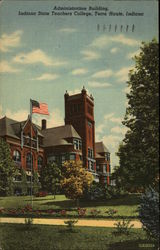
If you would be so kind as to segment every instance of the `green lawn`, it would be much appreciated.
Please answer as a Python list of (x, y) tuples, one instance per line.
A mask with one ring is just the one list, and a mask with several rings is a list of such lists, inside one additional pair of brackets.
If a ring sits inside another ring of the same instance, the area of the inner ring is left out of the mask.
[(32, 225), (30, 230), (26, 229), (26, 226), (21, 224), (17, 225), (13, 224), (0, 224), (0, 249), (5, 250), (121, 250), (137, 250), (141, 249), (152, 250), (156, 249), (155, 244), (152, 240), (148, 240), (144, 232), (140, 229), (132, 229), (129, 235), (118, 235), (118, 236), (114, 234), (114, 229), (110, 228), (98, 228), (80, 227), (76, 227), (73, 232), (68, 231), (67, 227), (61, 226), (48, 226)]
[[(96, 209), (100, 211), (99, 216), (100, 217), (108, 217), (106, 210), (111, 209), (117, 210), (117, 211), (113, 217), (114, 218), (123, 217), (123, 216), (132, 218), (136, 218), (138, 215), (137, 210), (136, 212), (139, 202), (139, 196), (134, 194), (131, 194), (126, 196), (122, 198), (99, 202), (83, 201), (80, 202), (79, 206), (86, 209), (86, 215), (89, 216), (91, 215), (91, 210)], [(67, 210), (67, 215), (69, 215), (73, 216), (77, 215), (77, 207), (74, 201), (68, 199), (63, 195), (57, 195), (55, 200), (54, 198), (53, 200), (53, 196), (39, 197), (34, 197), (33, 202), (33, 209), (36, 210), (41, 210), (41, 216), (43, 213), (44, 215), (43, 210), (47, 210), (52, 209), (58, 212), (60, 210)], [(1, 197), (0, 200), (0, 208), (11, 209), (15, 209), (22, 208), (26, 205), (31, 203), (31, 198), (28, 196), (22, 196), (20, 197)]]

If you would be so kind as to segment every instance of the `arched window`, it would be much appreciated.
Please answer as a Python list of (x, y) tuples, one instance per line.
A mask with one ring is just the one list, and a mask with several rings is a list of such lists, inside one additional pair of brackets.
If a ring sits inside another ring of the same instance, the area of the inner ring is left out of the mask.
[(13, 160), (16, 162), (21, 162), (21, 154), (18, 150), (14, 150), (13, 153)]
[(42, 169), (41, 168), (43, 165), (43, 157), (42, 156), (38, 156), (38, 169)]
[(27, 153), (26, 160), (26, 162), (27, 168), (31, 169), (31, 165), (33, 168), (33, 155), (31, 153)]

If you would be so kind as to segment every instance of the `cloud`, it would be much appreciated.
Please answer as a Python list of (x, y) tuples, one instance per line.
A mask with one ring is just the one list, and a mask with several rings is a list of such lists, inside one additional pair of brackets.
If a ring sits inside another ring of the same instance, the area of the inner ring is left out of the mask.
[(95, 82), (88, 82), (88, 86), (92, 87), (93, 88), (106, 88), (110, 86), (111, 86), (111, 84), (106, 82), (107, 83)]
[(27, 119), (29, 113), (28, 110), (22, 109), (15, 112), (11, 111), (12, 110), (7, 109), (5, 113), (6, 116), (14, 120), (19, 121), (23, 121)]
[(113, 48), (109, 51), (113, 54), (114, 54), (119, 51), (119, 48), (115, 47)]
[(114, 149), (118, 147), (119, 144), (122, 139), (120, 136), (114, 135), (107, 135), (109, 136), (105, 135), (102, 139), (104, 143), (107, 147), (112, 148)]
[(114, 113), (110, 113), (105, 115), (104, 114), (104, 119), (105, 121), (109, 121), (114, 123), (121, 124), (122, 122), (122, 118), (120, 117), (115, 117), (115, 114)]
[(125, 135), (128, 129), (125, 127), (115, 126), (117, 127), (113, 127), (111, 130), (112, 133), (115, 133)]
[[(59, 125), (64, 125), (64, 121), (62, 112), (58, 109), (56, 108), (51, 111), (50, 110), (50, 115), (46, 117), (47, 122), (47, 126), (48, 128), (52, 127), (61, 126)], [(14, 120), (19, 121), (24, 121), (28, 118), (29, 112), (29, 110), (23, 109), (19, 110), (15, 112), (14, 112), (9, 109), (7, 109), (5, 113), (6, 116)], [(41, 124), (42, 116), (44, 119), (44, 116), (38, 115), (39, 114), (34, 114), (32, 118), (33, 118), (33, 122), (40, 126), (41, 126)], [(2, 117), (1, 115), (3, 110), (1, 105), (0, 108), (0, 117)]]
[(14, 62), (22, 64), (34, 64), (41, 63), (46, 66), (62, 66), (66, 64), (67, 64), (67, 62), (56, 59), (55, 61), (44, 52), (42, 50), (38, 49), (28, 53), (22, 53), (14, 57), (13, 60)]
[(126, 58), (131, 59), (140, 54), (140, 50), (136, 50), (138, 51), (128, 53), (126, 57)]
[(113, 75), (113, 71), (109, 69), (110, 70), (107, 70), (99, 71), (93, 74), (92, 77), (93, 78), (107, 78)]
[(115, 73), (115, 75), (117, 79), (118, 82), (126, 82), (128, 79), (129, 71), (133, 68), (131, 66), (129, 67), (124, 67), (120, 69), (120, 70)]
[(80, 52), (83, 56), (84, 54), (84, 58), (82, 59), (90, 61), (93, 60), (99, 59), (101, 57), (100, 54), (94, 51), (90, 50), (85, 50)]
[(96, 133), (98, 134), (103, 133), (103, 129), (107, 126), (105, 124), (101, 124), (97, 126), (96, 129)]
[(60, 75), (54, 74), (45, 73), (40, 76), (36, 78), (32, 78), (31, 80), (36, 80), (40, 81), (45, 80), (49, 81), (57, 79), (59, 76)]
[(76, 76), (79, 75), (83, 75), (87, 73), (89, 71), (87, 69), (83, 68), (77, 68), (79, 69), (74, 69), (71, 73), (71, 74)]
[(0, 73), (16, 73), (20, 72), (20, 69), (17, 69), (15, 68), (6, 61), (1, 61), (0, 64)]
[(140, 43), (140, 41), (135, 39), (129, 38), (121, 34), (120, 35), (112, 36), (103, 35), (99, 37), (92, 41), (92, 43), (88, 46), (93, 47), (95, 47), (99, 49), (103, 49), (105, 47), (109, 44), (112, 43), (116, 43), (128, 46), (138, 46)]
[(9, 34), (2, 34), (2, 35), (0, 39), (0, 51), (5, 52), (7, 52), (14, 48), (18, 47), (19, 45), (20, 47), (21, 37), (23, 32), (20, 30), (18, 30), (14, 32), (8, 35)]
[(76, 32), (77, 30), (73, 28), (63, 28), (59, 30), (59, 32), (72, 33)]
[[(64, 116), (61, 111), (62, 110), (60, 110), (57, 108), (56, 108), (51, 111), (49, 110), (50, 115), (48, 116), (46, 116), (47, 124), (47, 128), (55, 127), (64, 125), (64, 118), (63, 118)], [(40, 126), (41, 126), (41, 124), (42, 116), (34, 114), (33, 119), (34, 122)]]

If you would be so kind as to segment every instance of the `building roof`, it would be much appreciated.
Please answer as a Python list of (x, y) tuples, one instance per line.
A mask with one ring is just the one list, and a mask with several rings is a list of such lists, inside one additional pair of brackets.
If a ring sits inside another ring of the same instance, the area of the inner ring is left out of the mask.
[(97, 142), (96, 141), (95, 146), (96, 153), (110, 153), (106, 146), (105, 146), (103, 142)]
[(54, 128), (50, 128), (43, 130), (42, 131), (43, 136), (44, 134), (44, 138), (43, 142), (45, 147), (51, 146), (66, 145), (72, 145), (72, 143), (67, 142), (66, 138), (74, 138), (81, 139), (81, 138), (72, 125), (65, 125), (63, 126), (56, 127)]
[[(12, 137), (15, 138), (19, 139), (20, 137), (21, 130), (26, 122), (28, 120), (20, 122), (19, 122), (15, 120), (9, 118), (5, 116), (6, 117), (1, 118), (0, 121), (0, 136), (5, 136), (7, 135)], [(38, 130), (38, 134), (41, 136), (43, 136), (40, 130), (40, 127), (34, 124), (33, 123), (33, 127), (37, 129)]]

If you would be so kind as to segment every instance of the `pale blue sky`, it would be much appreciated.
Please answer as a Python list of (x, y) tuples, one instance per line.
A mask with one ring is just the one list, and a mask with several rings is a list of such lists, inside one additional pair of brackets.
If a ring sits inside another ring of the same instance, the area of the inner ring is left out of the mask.
[[(74, 93), (81, 90), (83, 85), (94, 96), (95, 104), (96, 137), (98, 141), (102, 139), (111, 152), (112, 165), (117, 164), (118, 160), (115, 156), (119, 142), (123, 139), (126, 129), (120, 124), (124, 116), (126, 107), (127, 74), (130, 68), (134, 66), (134, 62), (131, 58), (139, 49), (141, 41), (150, 41), (153, 37), (157, 37), (158, 27), (158, 3), (155, 1), (42, 1), (4, 1), (0, 6), (0, 116), (6, 115), (14, 119), (21, 120), (25, 120), (29, 111), (29, 98), (48, 103), (49, 110), (51, 115), (48, 118), (48, 126), (55, 126), (63, 124), (64, 114), (64, 97), (65, 89)], [(95, 16), (92, 10), (92, 16), (87, 17), (83, 15), (77, 16), (57, 16), (51, 15), (54, 6), (85, 7), (94, 7), (99, 6), (108, 8), (107, 16)], [(18, 15), (19, 11), (42, 11), (49, 12), (50, 16), (24, 16)], [(144, 13), (144, 16), (126, 16), (126, 11)], [(110, 11), (115, 12), (122, 12), (125, 16), (109, 16)], [(34, 119), (37, 123), (43, 117), (34, 115)], [(120, 25), (123, 25), (123, 32), (120, 31)], [(106, 30), (103, 32), (103, 25), (106, 25)], [(100, 31), (96, 30), (99, 23)], [(131, 29), (134, 23), (134, 33)], [(126, 25), (128, 25), (128, 32), (126, 32)], [(111, 25), (111, 31), (109, 31), (109, 25)], [(117, 29), (115, 33), (115, 25), (117, 25)]]

